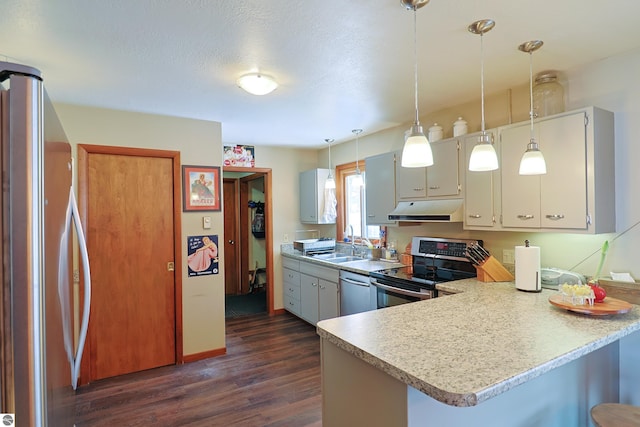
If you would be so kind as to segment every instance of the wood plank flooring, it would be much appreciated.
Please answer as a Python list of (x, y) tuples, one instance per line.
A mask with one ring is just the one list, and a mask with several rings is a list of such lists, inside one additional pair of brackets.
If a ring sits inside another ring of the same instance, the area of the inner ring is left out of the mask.
[(182, 365), (169, 366), (98, 381), (78, 389), (76, 407), (76, 426), (180, 426), (313, 427), (321, 427), (320, 345), (315, 327), (286, 312), (275, 317), (263, 314), (231, 319), (227, 319), (227, 355)]

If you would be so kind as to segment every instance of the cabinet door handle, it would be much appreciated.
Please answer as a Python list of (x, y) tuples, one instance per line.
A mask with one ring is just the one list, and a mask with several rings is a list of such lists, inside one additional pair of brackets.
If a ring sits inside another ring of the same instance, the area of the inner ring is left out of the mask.
[(438, 186), (430, 186), (429, 189), (432, 190), (436, 190), (441, 188)]
[(474, 218), (476, 219), (481, 218), (481, 215), (479, 214), (470, 214), (469, 216), (470, 218)]
[(315, 286), (316, 288), (317, 284), (312, 282), (311, 284), (314, 288)]
[(376, 216), (373, 214), (368, 214), (367, 217), (372, 218)]
[(413, 188), (413, 191), (422, 191), (425, 189), (423, 188)]
[(554, 214), (550, 215), (546, 215), (546, 218), (552, 220), (558, 220), (563, 219), (566, 217), (562, 214)]
[(526, 220), (533, 219), (534, 217), (534, 215), (526, 214), (524, 215), (518, 215), (517, 218), (519, 219)]
[(321, 289), (326, 289), (326, 287), (321, 285), (320, 288)]

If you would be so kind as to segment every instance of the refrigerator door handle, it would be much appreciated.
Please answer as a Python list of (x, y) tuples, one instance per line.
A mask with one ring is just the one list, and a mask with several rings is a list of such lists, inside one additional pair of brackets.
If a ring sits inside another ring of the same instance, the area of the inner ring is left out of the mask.
[(69, 202), (72, 209), (72, 217), (76, 230), (84, 276), (84, 298), (82, 319), (80, 328), (77, 353), (74, 359), (72, 377), (72, 386), (75, 391), (77, 384), (80, 374), (81, 361), (87, 334), (90, 310), (91, 294), (91, 279), (88, 253), (85, 236), (82, 226), (73, 189), (71, 187), (70, 192)]

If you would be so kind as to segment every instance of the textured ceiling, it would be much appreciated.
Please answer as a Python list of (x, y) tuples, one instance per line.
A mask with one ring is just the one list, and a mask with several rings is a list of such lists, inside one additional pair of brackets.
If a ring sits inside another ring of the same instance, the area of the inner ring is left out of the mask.
[[(0, 60), (23, 63), (41, 69), (50, 96), (54, 101), (217, 121), (222, 123), (224, 144), (322, 146), (324, 138), (335, 138), (336, 142), (352, 139), (352, 128), (362, 128), (366, 134), (413, 120), (413, 12), (405, 10), (398, 0), (324, 0), (320, 1), (246, 0), (3, 0), (0, 9)], [(520, 43), (534, 39), (544, 40), (543, 48), (534, 54), (534, 70), (566, 70), (640, 47), (640, 2), (629, 0), (598, 2), (544, 0), (532, 1), (496, 0), (433, 0), (417, 12), (421, 113), (479, 98), (480, 39), (467, 31), (467, 25), (480, 18), (493, 18), (497, 26), (484, 36), (486, 92), (495, 92), (528, 82), (529, 58), (516, 49)], [(240, 74), (258, 70), (277, 78), (281, 86), (270, 95), (259, 97), (245, 93), (234, 84)]]

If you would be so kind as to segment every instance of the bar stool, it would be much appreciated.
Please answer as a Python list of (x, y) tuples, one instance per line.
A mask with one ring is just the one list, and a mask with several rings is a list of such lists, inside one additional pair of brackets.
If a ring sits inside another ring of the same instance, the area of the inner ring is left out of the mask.
[(631, 405), (615, 403), (602, 403), (591, 408), (591, 417), (597, 427), (636, 427), (640, 426), (640, 407)]

